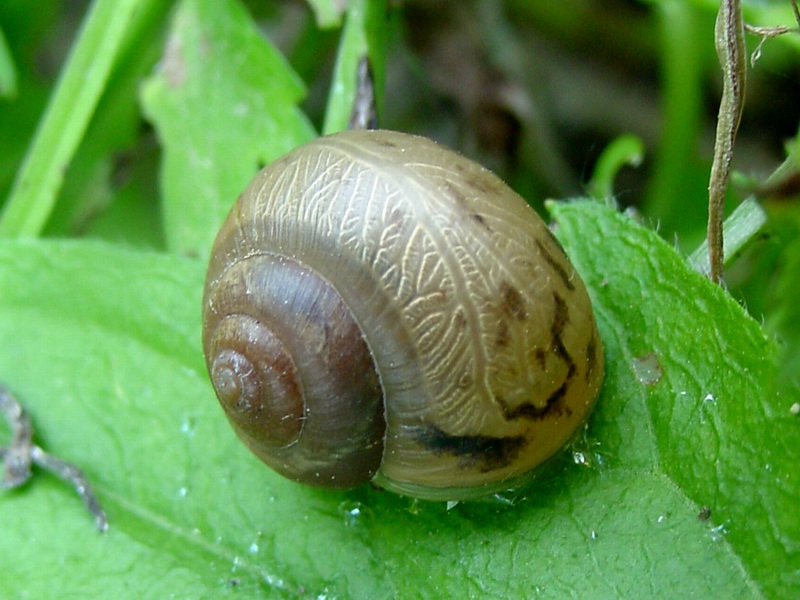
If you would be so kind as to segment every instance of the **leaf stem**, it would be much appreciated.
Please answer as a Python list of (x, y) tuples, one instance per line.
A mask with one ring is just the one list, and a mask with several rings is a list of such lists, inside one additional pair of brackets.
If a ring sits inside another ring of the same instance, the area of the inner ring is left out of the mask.
[(126, 32), (132, 21), (132, 14), (149, 0), (95, 0), (86, 18), (43, 117), (16, 178), (10, 195), (0, 219), (0, 236), (17, 237), (34, 237), (40, 234), (49, 217), (70, 162), (85, 132), (91, 117), (103, 92)]
[(742, 113), (745, 93), (746, 65), (744, 33), (740, 0), (723, 0), (718, 13), (715, 28), (715, 45), (723, 73), (723, 89), (718, 116), (714, 152), (709, 184), (709, 199), (707, 240), (709, 251), (710, 277), (713, 282), (720, 283), (723, 270), (723, 225), (725, 193), (729, 180), (735, 139)]
[(658, 215), (662, 226), (667, 229), (675, 229), (686, 216), (687, 209), (673, 200), (684, 195), (687, 184), (691, 179), (691, 169), (702, 124), (702, 84), (704, 75), (702, 61), (703, 52), (702, 45), (704, 32), (700, 22), (699, 10), (690, 3), (669, 1), (656, 3), (660, 34), (660, 57), (662, 72), (662, 106), (663, 119), (659, 144), (653, 156), (652, 175), (642, 210), (644, 214)]

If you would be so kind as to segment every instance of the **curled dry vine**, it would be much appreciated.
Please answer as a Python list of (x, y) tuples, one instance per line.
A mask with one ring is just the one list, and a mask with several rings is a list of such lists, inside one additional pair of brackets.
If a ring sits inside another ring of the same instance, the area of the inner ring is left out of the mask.
[[(708, 247), (709, 277), (718, 284), (722, 277), (724, 254), (723, 225), (725, 192), (729, 181), (734, 144), (744, 105), (746, 83), (745, 32), (761, 36), (762, 40), (751, 55), (752, 66), (759, 59), (764, 40), (781, 35), (800, 32), (800, 28), (779, 27), (756, 27), (743, 22), (740, 0), (723, 0), (720, 5), (715, 28), (715, 46), (723, 73), (723, 87), (718, 116), (713, 159), (709, 184), (709, 200), (707, 240)], [(800, 27), (800, 12), (796, 0), (790, 0), (795, 19)]]
[(94, 517), (96, 525), (100, 531), (106, 531), (108, 527), (107, 518), (86, 476), (79, 468), (48, 453), (33, 443), (33, 428), (29, 415), (16, 398), (4, 387), (0, 384), (0, 412), (6, 419), (12, 431), (11, 440), (8, 446), (0, 446), (0, 464), (2, 464), (2, 476), (0, 480), (0, 489), (11, 489), (21, 486), (29, 480), (32, 474), (32, 465), (36, 465), (54, 474), (61, 479), (72, 484), (88, 510)]

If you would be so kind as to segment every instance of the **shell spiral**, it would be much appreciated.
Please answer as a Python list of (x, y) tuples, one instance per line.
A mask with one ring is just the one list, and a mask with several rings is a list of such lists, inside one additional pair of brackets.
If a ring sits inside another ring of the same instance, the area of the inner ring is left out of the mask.
[(205, 287), (203, 337), (207, 364), (217, 395), (236, 432), (257, 456), (284, 476), (313, 485), (350, 487), (369, 480), (399, 493), (430, 499), (466, 499), (507, 487), (558, 451), (589, 416), (605, 372), (602, 348), (586, 288), (556, 240), (536, 213), (497, 177), (469, 160), (426, 139), (389, 131), (349, 131), (321, 138), (292, 151), (262, 170), (239, 198), (214, 243)]

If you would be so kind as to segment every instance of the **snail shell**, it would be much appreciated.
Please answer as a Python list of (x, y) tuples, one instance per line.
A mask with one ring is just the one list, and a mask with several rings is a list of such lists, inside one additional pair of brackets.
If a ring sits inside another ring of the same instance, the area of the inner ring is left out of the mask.
[(284, 476), (312, 485), (347, 488), (369, 481), (396, 492), (426, 499), (465, 499), (507, 488), (562, 447), (588, 417), (605, 371), (602, 348), (586, 288), (548, 228), (530, 207), (494, 175), (473, 162), (424, 138), (388, 131), (348, 131), (321, 138), (292, 151), (262, 170), (239, 198), (214, 243), (205, 286), (203, 336), (207, 365), (219, 399), (238, 435), (259, 458)]

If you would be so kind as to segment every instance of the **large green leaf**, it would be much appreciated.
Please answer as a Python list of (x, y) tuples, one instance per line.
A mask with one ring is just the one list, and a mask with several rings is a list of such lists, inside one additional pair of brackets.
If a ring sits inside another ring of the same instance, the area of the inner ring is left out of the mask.
[(418, 502), (366, 487), (349, 492), (326, 492), (293, 484), (268, 471), (236, 440), (215, 400), (200, 357), (199, 320), (203, 265), (195, 261), (88, 242), (0, 242), (0, 340), (0, 377), (29, 405), (43, 447), (85, 468), (109, 513), (110, 531), (100, 535), (71, 489), (41, 472), (23, 489), (0, 495), (0, 597), (7, 598), (216, 598), (235, 593), (240, 598), (421, 598), (786, 597), (800, 586), (799, 443), (800, 421), (788, 410), (793, 400), (775, 395), (772, 386), (774, 347), (732, 298), (689, 269), (684, 260), (652, 232), (599, 204), (576, 203), (552, 207), (560, 238), (586, 280), (592, 294), (607, 355), (607, 375), (598, 407), (584, 435), (530, 486), (506, 499), (455, 505)]
[[(555, 205), (552, 212), (563, 228), (562, 239), (569, 244), (579, 270), (589, 278), (601, 321), (612, 325), (613, 331), (600, 331), (609, 349), (617, 345), (620, 355), (609, 357), (617, 367), (625, 368), (625, 384), (614, 394), (626, 398), (618, 407), (627, 411), (634, 405), (645, 412), (635, 431), (619, 416), (621, 443), (646, 470), (656, 470), (698, 506), (711, 508), (711, 520), (740, 560), (753, 585), (780, 598), (789, 587), (800, 590), (800, 445), (800, 421), (789, 411), (796, 398), (786, 397), (775, 389), (777, 347), (767, 341), (757, 323), (723, 290), (688, 268), (687, 262), (652, 232), (621, 226), (621, 217), (607, 222), (604, 209), (594, 206), (580, 214), (594, 223), (591, 228), (577, 218), (575, 205)], [(610, 243), (619, 260), (612, 260), (595, 250)], [(649, 438), (649, 444), (640, 444), (631, 434)]]

